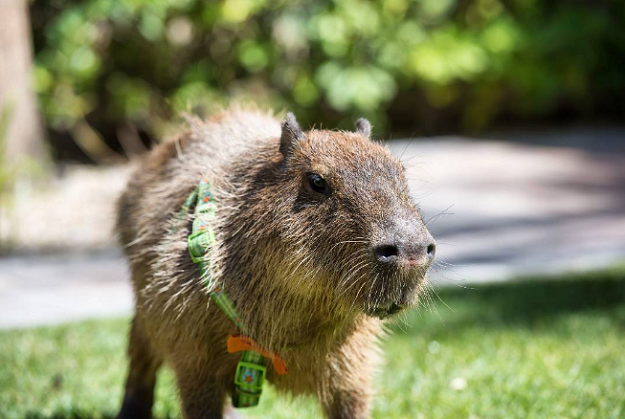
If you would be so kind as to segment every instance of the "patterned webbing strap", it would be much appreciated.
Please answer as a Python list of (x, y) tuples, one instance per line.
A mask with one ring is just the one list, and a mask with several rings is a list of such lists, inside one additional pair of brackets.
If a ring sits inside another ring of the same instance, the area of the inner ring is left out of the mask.
[[(195, 216), (191, 233), (188, 238), (188, 248), (191, 258), (199, 267), (202, 278), (208, 286), (212, 286), (210, 296), (215, 303), (243, 334), (247, 334), (246, 328), (235, 309), (233, 304), (223, 289), (216, 285), (211, 285), (211, 262), (207, 256), (215, 241), (215, 233), (210, 224), (216, 217), (217, 204), (211, 192), (210, 184), (203, 179), (199, 185), (189, 196), (183, 205), (181, 212), (182, 217), (186, 216), (191, 208), (195, 205)], [(266, 373), (266, 360), (264, 356), (254, 350), (244, 350), (242, 357), (237, 366), (234, 382), (235, 390), (232, 401), (235, 407), (249, 407), (258, 405)], [(230, 339), (241, 339), (231, 336), (228, 343), (228, 352), (232, 351)]]

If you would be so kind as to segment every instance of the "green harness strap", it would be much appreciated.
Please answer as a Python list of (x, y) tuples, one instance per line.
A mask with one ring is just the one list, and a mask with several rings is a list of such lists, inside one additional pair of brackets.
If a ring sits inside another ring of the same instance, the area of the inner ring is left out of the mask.
[[(215, 233), (210, 224), (216, 217), (217, 204), (211, 191), (210, 184), (203, 179), (197, 187), (188, 197), (182, 207), (180, 214), (181, 219), (185, 217), (194, 205), (195, 209), (192, 231), (188, 238), (188, 248), (191, 259), (198, 265), (203, 281), (210, 287), (211, 267), (208, 254), (215, 241)], [(245, 350), (238, 364), (235, 375), (235, 392), (233, 396), (233, 405), (238, 408), (243, 407), (249, 407), (258, 405), (266, 373), (267, 359), (257, 351)], [(245, 326), (235, 309), (233, 304), (223, 289), (216, 285), (210, 290), (210, 296), (215, 303), (243, 334), (247, 335), (247, 331)]]

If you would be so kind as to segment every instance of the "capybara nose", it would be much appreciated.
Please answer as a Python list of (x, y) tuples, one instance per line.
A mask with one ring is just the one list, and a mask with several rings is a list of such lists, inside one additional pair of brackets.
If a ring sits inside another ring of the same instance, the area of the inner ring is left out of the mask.
[(427, 265), (433, 261), (436, 251), (436, 246), (434, 242), (430, 242), (428, 243), (412, 243), (408, 244), (396, 243), (389, 243), (378, 245), (374, 248), (375, 258), (382, 263), (391, 263), (400, 262), (409, 265)]
[(433, 242), (432, 242), (428, 244), (426, 248), (426, 254), (428, 258), (430, 261), (434, 259), (436, 252), (436, 244)]
[(379, 262), (386, 263), (391, 263), (396, 262), (399, 256), (399, 250), (397, 245), (393, 244), (383, 244), (375, 247), (374, 252), (376, 258)]
[(436, 246), (434, 242), (427, 242), (423, 243), (414, 243), (406, 246), (404, 254), (405, 263), (408, 265), (426, 265), (431, 263), (434, 258), (436, 251)]

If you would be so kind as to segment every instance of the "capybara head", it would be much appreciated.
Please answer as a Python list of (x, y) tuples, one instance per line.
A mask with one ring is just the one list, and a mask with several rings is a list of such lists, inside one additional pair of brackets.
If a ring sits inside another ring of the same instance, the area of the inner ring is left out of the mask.
[(365, 119), (358, 120), (356, 132), (342, 132), (322, 130), (303, 132), (292, 114), (288, 114), (282, 126), (280, 173), (277, 179), (280, 196), (273, 196), (281, 201), (274, 222), (279, 222), (278, 235), (281, 249), (271, 258), (281, 258), (285, 267), (305, 273), (303, 280), (293, 281), (292, 286), (294, 291), (304, 295), (308, 292), (324, 295), (335, 310), (357, 310), (382, 319), (416, 303), (435, 253), (435, 243), (410, 195), (402, 164), (385, 148), (370, 139), (371, 126)]

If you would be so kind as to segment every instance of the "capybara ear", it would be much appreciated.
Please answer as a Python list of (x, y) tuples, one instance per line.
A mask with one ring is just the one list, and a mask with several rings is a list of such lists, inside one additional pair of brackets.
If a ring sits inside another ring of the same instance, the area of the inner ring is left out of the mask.
[(369, 121), (365, 118), (361, 118), (356, 121), (356, 124), (357, 132), (368, 138), (370, 138), (371, 134), (371, 125)]
[(286, 116), (286, 118), (282, 125), (282, 129), (280, 147), (280, 152), (286, 157), (291, 154), (295, 144), (304, 137), (303, 133), (293, 113), (289, 112)]

